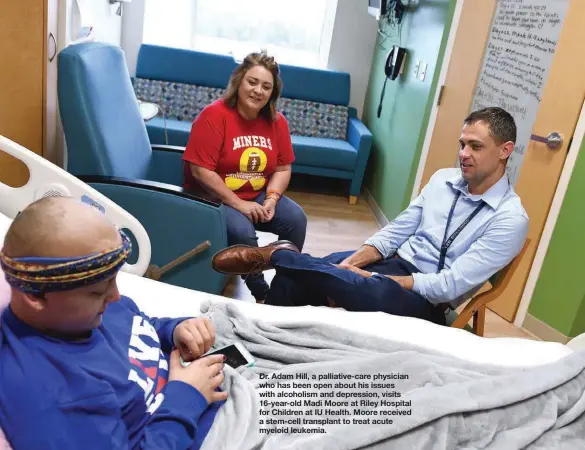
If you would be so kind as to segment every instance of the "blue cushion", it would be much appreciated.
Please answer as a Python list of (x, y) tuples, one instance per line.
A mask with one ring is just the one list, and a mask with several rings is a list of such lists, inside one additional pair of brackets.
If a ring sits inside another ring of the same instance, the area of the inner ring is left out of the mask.
[(296, 99), (281, 98), (279, 101), (279, 109), (288, 121), (290, 132), (293, 135), (347, 140), (346, 136), (348, 124), (348, 106), (305, 101)]
[(280, 65), (281, 78), (283, 82), (283, 89), (282, 96), (290, 98), (346, 106), (349, 104), (350, 94), (350, 76), (348, 73), (335, 71), (314, 69), (292, 66)]
[(233, 57), (209, 53), (153, 45), (141, 44), (137, 61), (136, 78), (142, 78), (200, 85), (209, 87), (226, 88), (230, 75), (237, 65)]
[(166, 117), (182, 121), (192, 122), (201, 111), (207, 106), (222, 97), (225, 91), (224, 89), (180, 83), (139, 78), (134, 78), (134, 87), (137, 98), (143, 101), (156, 103), (163, 110)]
[[(295, 156), (295, 164), (314, 167), (320, 167), (350, 171), (354, 171), (357, 158), (357, 150), (347, 142), (342, 140), (291, 135)], [(168, 119), (166, 125), (168, 140), (169, 145), (186, 146), (191, 129), (191, 122), (173, 120)], [(147, 128), (150, 141), (154, 144), (165, 144), (165, 124), (163, 118), (156, 117), (147, 123)]]
[[(205, 107), (223, 96), (223, 89), (188, 84), (140, 78), (134, 78), (134, 87), (137, 98), (143, 101), (156, 103), (162, 110), (167, 119), (192, 122)], [(348, 106), (336, 105), (281, 97), (278, 104), (279, 109), (288, 121), (291, 134), (305, 136), (338, 139), (345, 140), (348, 126)]]
[[(238, 63), (230, 56), (152, 45), (142, 44), (139, 51), (136, 70), (136, 77), (154, 80), (160, 80), (212, 87), (223, 88), (227, 86), (232, 71), (237, 67)], [(282, 97), (347, 106), (350, 98), (350, 75), (345, 72), (307, 68), (280, 64), (280, 71), (283, 87)]]
[[(191, 122), (168, 119), (166, 121), (166, 129), (168, 140), (168, 145), (185, 146), (186, 147), (191, 130), (192, 123)], [(163, 118), (159, 117), (156, 117), (146, 123), (149, 139), (152, 144), (165, 144), (165, 122)]]
[(306, 174), (311, 175), (323, 177), (337, 178), (346, 179), (352, 179), (354, 175), (354, 172), (343, 170), (327, 168), (323, 168), (317, 167), (300, 165), (296, 163), (292, 165), (292, 170), (293, 174), (298, 173)]
[(291, 135), (295, 156), (295, 164), (307, 166), (320, 167), (352, 171), (354, 170), (357, 158), (357, 150), (347, 142), (342, 140), (322, 138), (317, 138)]

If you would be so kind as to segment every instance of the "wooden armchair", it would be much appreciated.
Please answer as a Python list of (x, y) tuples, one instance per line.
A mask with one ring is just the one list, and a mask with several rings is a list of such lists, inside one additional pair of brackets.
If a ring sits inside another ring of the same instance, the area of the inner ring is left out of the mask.
[[(529, 246), (530, 239), (527, 239), (520, 253), (503, 269), (491, 277), (489, 281), (492, 288), (477, 295), (470, 300), (460, 314), (452, 310), (447, 316), (447, 325), (456, 328), (465, 328), (479, 336), (483, 336), (485, 323), (486, 309), (486, 305), (497, 298), (507, 287)], [(472, 327), (468, 327), (468, 323), (473, 316), (473, 323)]]

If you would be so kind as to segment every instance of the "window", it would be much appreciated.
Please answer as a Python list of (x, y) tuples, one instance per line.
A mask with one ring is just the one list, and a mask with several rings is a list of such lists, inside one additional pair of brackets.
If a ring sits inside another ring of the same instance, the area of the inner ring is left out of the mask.
[(311, 67), (325, 68), (327, 64), (337, 0), (172, 0), (146, 0), (145, 5), (145, 13), (143, 42), (152, 44), (198, 50), (208, 52), (232, 55), (238, 60), (243, 58), (248, 53), (265, 49), (281, 63)]

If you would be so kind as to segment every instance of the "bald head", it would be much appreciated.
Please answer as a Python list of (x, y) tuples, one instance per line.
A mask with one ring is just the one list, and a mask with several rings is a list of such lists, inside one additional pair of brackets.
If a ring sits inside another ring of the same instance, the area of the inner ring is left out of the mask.
[(82, 256), (114, 248), (121, 244), (121, 237), (114, 226), (103, 214), (92, 207), (74, 199), (62, 197), (48, 197), (37, 201), (31, 204), (16, 217), (6, 234), (3, 251), (8, 256), (13, 258), (24, 257), (71, 257)]

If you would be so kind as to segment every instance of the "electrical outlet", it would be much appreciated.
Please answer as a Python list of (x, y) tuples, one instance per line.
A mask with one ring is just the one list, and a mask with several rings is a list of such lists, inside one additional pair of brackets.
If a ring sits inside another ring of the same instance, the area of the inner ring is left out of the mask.
[(418, 75), (418, 79), (421, 81), (425, 81), (428, 65), (428, 64), (424, 62), (421, 62), (419, 69)]
[(421, 62), (422, 61), (417, 61), (413, 69), (413, 73), (416, 78), (418, 78), (419, 70)]

